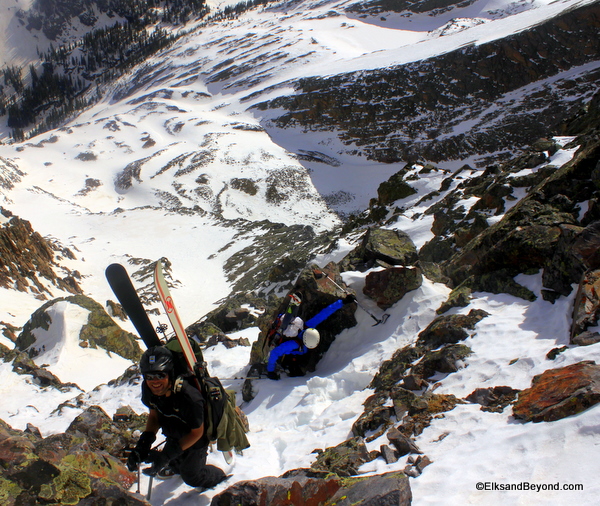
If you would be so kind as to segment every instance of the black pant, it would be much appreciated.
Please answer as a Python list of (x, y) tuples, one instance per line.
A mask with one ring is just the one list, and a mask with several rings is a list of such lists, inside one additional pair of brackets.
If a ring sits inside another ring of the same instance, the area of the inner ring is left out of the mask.
[(171, 464), (175, 471), (179, 473), (183, 481), (188, 485), (193, 487), (212, 488), (225, 479), (226, 477), (225, 473), (218, 467), (206, 464), (207, 456), (207, 447), (195, 448), (192, 447), (184, 451), (183, 455), (171, 462)]

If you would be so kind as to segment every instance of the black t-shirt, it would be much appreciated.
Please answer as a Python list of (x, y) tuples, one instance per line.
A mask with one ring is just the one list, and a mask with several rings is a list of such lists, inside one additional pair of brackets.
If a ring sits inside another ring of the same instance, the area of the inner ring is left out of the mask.
[[(183, 381), (182, 387), (178, 392), (174, 392), (169, 396), (157, 396), (152, 393), (144, 380), (142, 384), (142, 401), (148, 408), (155, 409), (158, 414), (158, 420), (165, 437), (179, 439), (190, 432), (193, 429), (199, 428), (204, 422), (204, 400), (199, 390), (185, 381)], [(208, 446), (208, 439), (205, 434), (198, 442), (193, 445), (195, 447)]]

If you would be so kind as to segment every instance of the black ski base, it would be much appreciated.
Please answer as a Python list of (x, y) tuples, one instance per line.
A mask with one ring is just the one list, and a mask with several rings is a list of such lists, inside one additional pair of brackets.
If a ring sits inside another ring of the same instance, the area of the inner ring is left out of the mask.
[(148, 348), (162, 344), (148, 316), (125, 268), (120, 264), (115, 263), (108, 266), (105, 272), (106, 277), (110, 286), (122, 307), (136, 329), (137, 332)]

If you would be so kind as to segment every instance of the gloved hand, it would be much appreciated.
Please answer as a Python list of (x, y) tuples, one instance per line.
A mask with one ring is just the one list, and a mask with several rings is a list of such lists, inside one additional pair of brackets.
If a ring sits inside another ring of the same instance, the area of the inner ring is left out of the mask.
[(272, 380), (279, 380), (280, 378), (279, 374), (273, 371), (269, 371), (268, 373), (267, 371), (267, 378), (271, 379)]
[(352, 294), (348, 294), (343, 300), (343, 304), (348, 304), (356, 302), (357, 299), (356, 299), (355, 295)]
[(173, 439), (167, 439), (163, 451), (150, 451), (147, 461), (152, 463), (152, 468), (145, 473), (153, 476), (154, 475), (163, 469), (173, 460), (180, 456), (183, 452), (179, 443), (179, 442)]
[(135, 448), (131, 451), (126, 464), (128, 469), (132, 472), (136, 470), (140, 463), (144, 461), (148, 456), (152, 443), (156, 440), (156, 435), (152, 432), (148, 431), (144, 431), (141, 435)]

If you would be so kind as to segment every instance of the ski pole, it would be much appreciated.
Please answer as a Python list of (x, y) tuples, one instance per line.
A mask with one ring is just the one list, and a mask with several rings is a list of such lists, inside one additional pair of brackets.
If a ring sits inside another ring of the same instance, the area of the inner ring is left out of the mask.
[(155, 475), (150, 475), (149, 480), (149, 482), (147, 494), (147, 501), (150, 501), (151, 497), (153, 480), (154, 476)]
[(138, 463), (137, 468), (137, 488), (136, 493), (140, 494), (141, 492), (140, 488), (141, 486), (141, 467), (140, 463)]
[[(376, 326), (386, 322), (390, 315), (386, 313), (382, 315), (381, 319), (378, 318), (368, 310), (357, 300), (356, 301), (357, 305), (371, 317), (376, 323), (372, 326)], [(329, 276), (325, 272), (317, 270), (313, 270), (314, 275), (317, 280), (323, 277), (327, 278), (331, 283), (344, 293), (348, 295), (350, 293), (338, 284)]]

